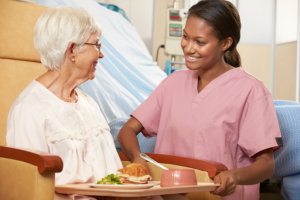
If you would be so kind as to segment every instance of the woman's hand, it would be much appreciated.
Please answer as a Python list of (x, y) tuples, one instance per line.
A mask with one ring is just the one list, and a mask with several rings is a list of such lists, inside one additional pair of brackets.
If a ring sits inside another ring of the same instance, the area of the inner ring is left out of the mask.
[(235, 190), (237, 183), (237, 182), (232, 171), (224, 171), (215, 176), (214, 181), (215, 184), (220, 184), (220, 186), (216, 188), (216, 190), (212, 192), (213, 194), (217, 195), (224, 196), (232, 194)]
[(255, 161), (250, 165), (246, 167), (234, 169), (222, 172), (215, 176), (214, 182), (221, 185), (215, 189), (212, 193), (217, 195), (224, 196), (231, 194), (235, 191), (236, 185), (246, 185), (257, 184), (262, 181), (272, 176), (274, 168), (274, 163), (273, 152), (271, 148), (262, 151), (258, 153), (258, 154), (254, 156)]

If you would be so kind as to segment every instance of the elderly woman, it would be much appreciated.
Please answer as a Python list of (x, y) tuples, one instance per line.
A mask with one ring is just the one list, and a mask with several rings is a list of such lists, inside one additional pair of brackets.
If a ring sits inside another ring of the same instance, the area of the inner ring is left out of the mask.
[[(102, 32), (94, 19), (86, 10), (80, 8), (62, 7), (54, 7), (46, 10), (37, 21), (34, 34), (34, 44), (40, 55), (42, 64), (47, 68), (47, 72), (38, 77), (29, 84), (19, 96), (10, 110), (7, 127), (7, 146), (31, 149), (58, 155), (62, 158), (64, 166), (61, 173), (56, 174), (55, 181), (56, 185), (71, 183), (83, 183), (94, 182), (111, 173), (116, 173), (118, 169), (122, 168), (122, 164), (116, 150), (110, 130), (96, 102), (89, 96), (78, 88), (77, 86), (93, 78), (97, 63), (99, 58), (103, 58), (99, 41)], [(94, 197), (72, 195), (68, 196), (56, 194), (55, 200), (69, 199), (94, 200)], [(163, 199), (159, 196), (132, 198), (136, 200), (143, 199)], [(124, 199), (122, 198), (98, 197), (98, 199)], [(174, 197), (170, 195), (165, 198)]]
[(60, 7), (54, 7), (46, 10), (37, 21), (34, 32), (34, 44), (40, 55), (42, 64), (47, 68), (47, 72), (38, 77), (29, 84), (19, 96), (11, 108), (8, 119), (7, 130), (7, 146), (31, 149), (58, 155), (62, 158), (64, 166), (61, 173), (56, 174), (55, 180), (56, 184), (94, 182), (110, 173), (113, 173), (122, 168), (122, 164), (117, 153), (108, 125), (95, 101), (77, 87), (81, 84), (93, 78), (97, 63), (99, 58), (103, 58), (99, 41), (102, 32), (94, 19), (86, 10), (80, 8)]

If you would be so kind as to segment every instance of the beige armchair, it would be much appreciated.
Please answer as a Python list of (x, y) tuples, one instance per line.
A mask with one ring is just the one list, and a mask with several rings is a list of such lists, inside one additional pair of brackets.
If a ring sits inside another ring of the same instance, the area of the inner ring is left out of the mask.
[(5, 147), (6, 141), (6, 123), (9, 110), (12, 104), (20, 92), (37, 76), (45, 71), (45, 68), (41, 65), (38, 53), (35, 51), (33, 43), (33, 27), (38, 17), (46, 8), (32, 4), (10, 0), (1, 0), (0, 7), (0, 11), (1, 15), (0, 20), (0, 69), (0, 111), (1, 109), (0, 121), (0, 199), (11, 200), (23, 199), (24, 200), (54, 200), (54, 173), (62, 170), (63, 164), (61, 159), (57, 156), (33, 153), (33, 152)]
[(61, 172), (63, 165), (63, 163), (60, 157), (54, 155), (40, 154), (28, 151), (1, 146), (0, 147), (0, 176), (1, 180), (0, 185), (0, 199), (11, 200), (54, 200), (54, 182), (55, 178), (54, 176), (55, 172)]
[[(55, 178), (55, 173), (61, 171), (63, 166), (62, 160), (57, 156), (44, 154), (37, 152), (6, 147), (6, 123), (9, 110), (12, 104), (19, 94), (33, 79), (47, 70), (42, 65), (38, 54), (34, 48), (33, 41), (33, 28), (38, 16), (47, 8), (37, 5), (11, 0), (1, 0), (0, 13), (1, 13), (0, 22), (0, 101), (0, 111), (1, 109), (0, 121), (0, 199), (11, 200), (53, 200), (55, 188), (54, 184)], [(150, 154), (151, 157), (171, 168), (187, 167), (196, 169), (198, 181), (208, 182), (212, 182), (212, 179), (219, 171), (226, 170), (226, 167), (220, 164), (173, 156)], [(220, 199), (207, 192), (203, 192), (200, 194), (188, 194), (189, 198), (193, 199)], [(150, 172), (155, 180), (160, 180), (161, 170), (149, 163)], [(120, 156), (125, 166), (128, 162), (126, 157), (120, 152)]]

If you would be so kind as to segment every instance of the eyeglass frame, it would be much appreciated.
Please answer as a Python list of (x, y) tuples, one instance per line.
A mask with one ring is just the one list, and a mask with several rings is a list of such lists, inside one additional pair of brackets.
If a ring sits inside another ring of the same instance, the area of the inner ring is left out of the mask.
[(101, 43), (83, 43), (89, 45), (94, 45), (100, 52), (101, 50)]

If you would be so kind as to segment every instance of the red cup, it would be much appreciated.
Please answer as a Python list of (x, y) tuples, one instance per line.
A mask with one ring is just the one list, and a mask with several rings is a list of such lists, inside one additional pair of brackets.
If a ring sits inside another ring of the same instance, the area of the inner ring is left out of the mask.
[(185, 186), (192, 185), (197, 185), (196, 175), (194, 170), (192, 169), (171, 169), (167, 170), (164, 170), (162, 174), (161, 179), (160, 186), (163, 187)]

